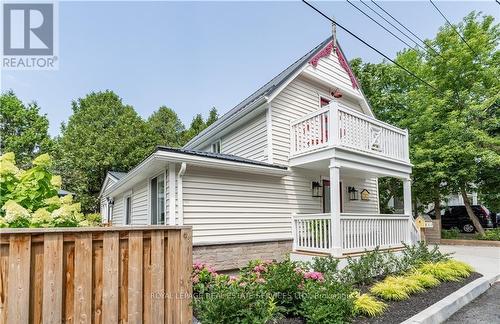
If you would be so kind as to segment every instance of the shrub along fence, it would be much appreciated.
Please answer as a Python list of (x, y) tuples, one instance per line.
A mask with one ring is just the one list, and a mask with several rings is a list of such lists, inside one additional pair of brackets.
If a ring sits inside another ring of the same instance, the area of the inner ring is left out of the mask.
[(17, 229), (0, 230), (0, 323), (115, 323), (119, 322), (140, 323), (192, 323), (190, 274), (192, 269), (192, 233), (190, 228), (185, 226), (150, 226), (144, 227)]

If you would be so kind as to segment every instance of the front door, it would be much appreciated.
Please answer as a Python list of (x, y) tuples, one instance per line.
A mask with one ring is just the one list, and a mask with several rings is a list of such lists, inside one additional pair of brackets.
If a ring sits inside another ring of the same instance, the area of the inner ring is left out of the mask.
[[(322, 181), (323, 191), (323, 200), (322, 198), (323, 205), (322, 207), (323, 213), (330, 213), (331, 209), (330, 196), (330, 181), (328, 180), (324, 180)], [(342, 188), (342, 182), (340, 182), (339, 185), (339, 190), (340, 208), (340, 212), (343, 212)]]

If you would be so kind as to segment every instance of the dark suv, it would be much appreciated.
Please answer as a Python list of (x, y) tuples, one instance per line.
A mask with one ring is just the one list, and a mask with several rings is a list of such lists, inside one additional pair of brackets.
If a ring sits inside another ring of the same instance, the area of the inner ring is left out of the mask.
[[(448, 206), (441, 209), (441, 223), (442, 229), (446, 229), (457, 228), (464, 232), (468, 233), (472, 233), (476, 231), (474, 226), (467, 213), (465, 206)], [(478, 218), (483, 228), (490, 228), (494, 227), (492, 218), (491, 214), (487, 208), (483, 206), (479, 205), (473, 205), (472, 208), (475, 214)], [(427, 213), (432, 219), (436, 219), (434, 209)]]

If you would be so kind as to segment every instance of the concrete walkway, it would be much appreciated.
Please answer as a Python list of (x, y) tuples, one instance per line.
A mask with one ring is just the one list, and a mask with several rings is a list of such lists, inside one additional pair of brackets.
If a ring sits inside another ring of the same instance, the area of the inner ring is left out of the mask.
[(447, 324), (465, 324), (463, 323), (485, 324), (500, 323), (500, 282), (496, 282), (491, 288), (467, 305), (451, 316), (448, 320), (443, 323)]
[(465, 262), (473, 266), (477, 272), (478, 272), (489, 278), (500, 274), (500, 248), (496, 247), (472, 246), (443, 245), (438, 246), (442, 253), (454, 253), (452, 257)]

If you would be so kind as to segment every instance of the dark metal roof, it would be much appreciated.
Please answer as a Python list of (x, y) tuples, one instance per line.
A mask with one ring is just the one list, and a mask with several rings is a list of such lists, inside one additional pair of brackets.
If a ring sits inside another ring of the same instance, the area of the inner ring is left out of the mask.
[(154, 152), (161, 151), (177, 153), (193, 155), (203, 157), (216, 159), (235, 162), (256, 165), (286, 170), (288, 168), (282, 165), (272, 164), (248, 159), (234, 155), (219, 153), (201, 151), (181, 148), (174, 148), (163, 146), (157, 146)]
[(125, 172), (109, 171), (108, 172), (109, 174), (116, 179), (119, 180), (124, 177), (127, 173)]
[[(271, 93), (285, 82), (291, 76), (296, 72), (314, 56), (318, 52), (332, 40), (332, 37), (330, 36), (317, 46), (292, 64), (267, 83), (226, 113), (209, 127), (196, 136), (195, 138), (201, 137), (210, 129), (216, 126), (237, 112), (258, 99)], [(190, 140), (190, 142), (194, 140), (194, 138)]]

